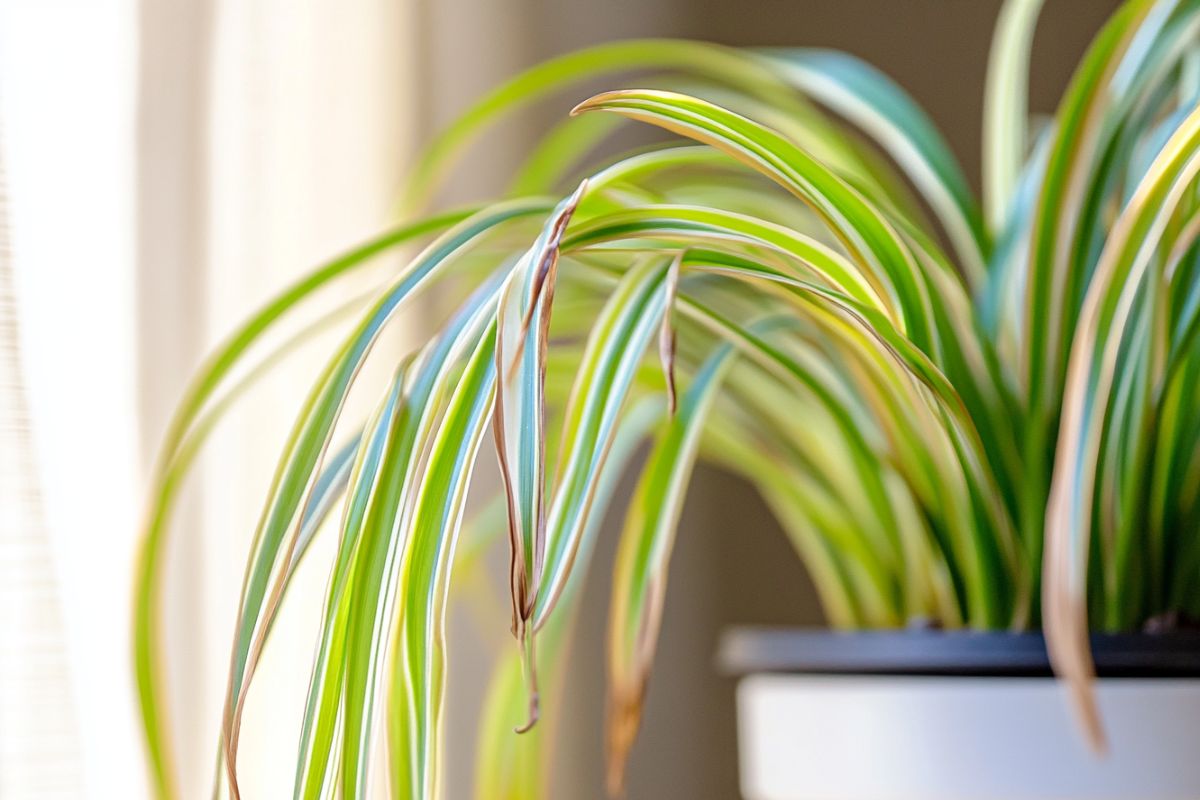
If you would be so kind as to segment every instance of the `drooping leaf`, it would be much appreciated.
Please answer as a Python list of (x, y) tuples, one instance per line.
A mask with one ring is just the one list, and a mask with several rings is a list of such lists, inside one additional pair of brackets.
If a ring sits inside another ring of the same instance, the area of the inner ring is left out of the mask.
[(657, 641), (665, 592), (670, 555), (690, 476), (699, 448), (704, 420), (732, 355), (738, 351), (727, 344), (697, 373), (676, 412), (649, 457), (630, 504), (617, 555), (610, 613), (608, 645), (609, 702), (607, 715), (608, 791), (617, 796), (623, 789), (625, 763), (639, 725), (644, 695)]
[(1067, 678), (1094, 745), (1105, 746), (1090, 682), (1093, 670), (1088, 641), (1087, 569), (1097, 465), (1104, 419), (1109, 413), (1119, 350), (1139, 290), (1152, 265), (1152, 256), (1173, 213), (1200, 172), (1200, 111), (1195, 111), (1182, 124), (1152, 166), (1114, 228), (1088, 292), (1072, 348), (1063, 403), (1063, 419), (1055, 457), (1054, 476), (1046, 513), (1045, 622), (1048, 649), (1057, 672)]
[(518, 731), (526, 731), (536, 723), (539, 705), (532, 621), (541, 584), (545, 547), (545, 485), (544, 398), (545, 362), (560, 243), (585, 190), (585, 182), (555, 210), (540, 238), (513, 269), (501, 292), (497, 314), (495, 351), (497, 379), (494, 433), (507, 500), (511, 557), (512, 631), (525, 655), (529, 697), (529, 719)]
[[(415, 487), (414, 503), (404, 539), (397, 586), (399, 609), (396, 622), (393, 691), (390, 710), (391, 784), (399, 797), (416, 798), (437, 797), (440, 776), (441, 724), (445, 687), (445, 609), (455, 542), (460, 528), (470, 478), (493, 411), (494, 392), (497, 381), (495, 358), (495, 326), (486, 331), (468, 362), (428, 448), (428, 456)], [(358, 782), (359, 791), (365, 790), (365, 781)]]
[(659, 325), (666, 306), (665, 278), (668, 267), (661, 259), (644, 259), (624, 274), (591, 330), (566, 407), (559, 459), (554, 479), (555, 489), (548, 518), (542, 587), (538, 594), (534, 617), (535, 629), (545, 624), (567, 583), (593, 509), (603, 467), (618, 428), (621, 412), (643, 356)]
[(779, 67), (783, 76), (811, 97), (851, 121), (874, 139), (900, 166), (932, 206), (952, 242), (966, 276), (973, 286), (982, 285), (989, 248), (979, 209), (967, 182), (948, 145), (924, 112), (904, 91), (879, 71), (851, 55), (834, 51), (811, 49), (778, 49), (765, 52)]
[[(179, 403), (161, 443), (149, 484), (149, 499), (141, 525), (134, 594), (134, 663), (142, 725), (157, 794), (165, 800), (177, 796), (171, 746), (167, 728), (161, 649), (161, 623), (158, 612), (164, 565), (162, 557), (169, 533), (174, 498), (204, 440), (231, 403), (210, 402), (255, 343), (304, 300), (335, 279), (366, 266), (378, 255), (432, 233), (437, 233), (469, 216), (470, 211), (455, 211), (392, 229), (307, 274), (267, 303), (220, 344), (197, 371)], [(305, 328), (297, 338), (302, 340), (324, 327), (318, 323)], [(261, 362), (269, 366), (275, 360), (270, 355)], [(227, 394), (231, 401), (241, 395), (238, 391)]]
[[(538, 665), (549, 707), (535, 729), (521, 736), (512, 735), (513, 720), (526, 713), (523, 670), (519, 653), (505, 656), (497, 666), (491, 682), (479, 732), (475, 785), (476, 800), (535, 800), (549, 796), (548, 777), (550, 759), (561, 720), (562, 695), (570, 686), (568, 668), (571, 634), (577, 611), (580, 593), (600, 525), (601, 515), (593, 514), (588, 517), (576, 557), (576, 565), (561, 595), (556, 612), (539, 632)], [(662, 417), (662, 403), (654, 397), (641, 401), (625, 415), (614, 438), (595, 491), (594, 503), (601, 508), (607, 506), (637, 446)]]
[(502, 223), (545, 212), (547, 206), (539, 201), (513, 201), (476, 214), (453, 227), (420, 253), (378, 298), (326, 367), (307, 399), (286, 446), (256, 530), (239, 608), (222, 731), (227, 780), (233, 793), (237, 797), (236, 764), (237, 738), (246, 689), (265, 642), (266, 631), (279, 605), (286, 584), (277, 573), (279, 563), (287, 563), (295, 549), (296, 535), (295, 522), (311, 498), (311, 486), (346, 396), (363, 360), (403, 300), (428, 281), (456, 254)]

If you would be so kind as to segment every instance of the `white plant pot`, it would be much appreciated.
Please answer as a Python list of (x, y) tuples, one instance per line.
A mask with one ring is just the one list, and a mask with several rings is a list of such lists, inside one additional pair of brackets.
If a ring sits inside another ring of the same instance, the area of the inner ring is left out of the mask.
[[(722, 647), (725, 666), (749, 672), (738, 686), (739, 745), (742, 793), (747, 800), (1186, 800), (1200, 799), (1200, 678), (1178, 677), (1196, 657), (1175, 647), (1158, 647), (1159, 655), (1118, 653), (1116, 674), (1144, 676), (1101, 678), (1096, 687), (1110, 747), (1103, 758), (1089, 751), (1062, 686), (1048, 675), (1040, 636), (1013, 637), (1016, 656), (1004, 648), (1005, 635), (993, 635), (974, 660), (962, 646), (939, 666), (936, 651), (923, 658), (920, 642), (933, 642), (946, 634), (869, 634), (869, 652), (794, 659), (801, 666), (785, 669), (779, 647), (749, 653), (744, 631), (740, 642)], [(855, 651), (853, 635), (809, 634), (809, 649), (833, 640), (834, 650)], [(890, 660), (899, 674), (879, 674)], [(906, 652), (889, 657), (888, 642)], [(1159, 671), (1175, 677), (1143, 677)]]

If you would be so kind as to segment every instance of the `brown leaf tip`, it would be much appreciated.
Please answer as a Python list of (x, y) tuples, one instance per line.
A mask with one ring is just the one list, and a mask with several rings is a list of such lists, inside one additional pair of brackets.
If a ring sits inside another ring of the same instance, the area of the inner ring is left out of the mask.
[(625, 782), (628, 759), (639, 729), (642, 709), (641, 692), (613, 688), (609, 704), (607, 726), (607, 742), (606, 788), (609, 798), (622, 798), (625, 794)]
[(532, 730), (538, 722), (540, 717), (540, 704), (538, 692), (535, 690), (530, 693), (529, 702), (529, 716), (526, 722), (513, 730), (517, 734), (525, 734)]
[(622, 93), (618, 91), (609, 91), (597, 94), (579, 103), (569, 112), (569, 116), (577, 116), (585, 112), (602, 108), (604, 104), (614, 99)]

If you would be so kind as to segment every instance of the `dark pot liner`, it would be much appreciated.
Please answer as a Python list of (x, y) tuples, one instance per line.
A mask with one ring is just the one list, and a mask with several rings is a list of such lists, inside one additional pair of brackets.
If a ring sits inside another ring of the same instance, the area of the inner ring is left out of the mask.
[[(733, 676), (755, 673), (862, 675), (995, 676), (1048, 676), (1052, 674), (1042, 633), (912, 630), (845, 632), (812, 629), (764, 628), (735, 628), (723, 634), (718, 650), (718, 665), (722, 671)], [(1090, 637), (1098, 674), (1102, 677), (1200, 677), (1200, 631), (1173, 631), (1153, 634), (1097, 634)]]

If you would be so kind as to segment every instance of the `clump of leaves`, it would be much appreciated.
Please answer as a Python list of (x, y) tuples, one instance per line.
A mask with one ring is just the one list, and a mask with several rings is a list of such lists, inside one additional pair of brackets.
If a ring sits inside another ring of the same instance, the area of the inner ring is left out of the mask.
[[(546, 722), (535, 727), (540, 697), (560, 691), (576, 587), (614, 481), (639, 439), (654, 440), (626, 514), (613, 586), (609, 636), (611, 789), (619, 790), (654, 655), (676, 526), (693, 466), (704, 458), (753, 483), (774, 511), (814, 578), (830, 621), (841, 628), (900, 626), (917, 617), (951, 628), (1046, 629), (1054, 665), (1074, 686), (1094, 738), (1100, 731), (1089, 697), (1088, 629), (1127, 630), (1165, 612), (1200, 614), (1200, 467), (1200, 211), (1195, 180), (1200, 164), (1200, 2), (1132, 0), (1098, 34), (1049, 124), (1031, 134), (1025, 100), (1030, 45), (1041, 0), (1008, 0), (996, 29), (987, 88), (983, 204), (978, 203), (946, 143), (919, 107), (885, 76), (851, 56), (818, 50), (737, 50), (681, 41), (626, 41), (574, 53), (536, 67), (489, 94), (432, 143), (409, 185), (409, 208), (420, 208), (460, 153), (496, 121), (599, 75), (634, 87), (591, 97), (544, 137), (514, 175), (509, 199), (475, 208), (418, 216), (305, 276), (238, 329), (198, 372), (164, 441), (147, 517), (137, 613), (137, 675), (159, 795), (175, 794), (164, 716), (157, 610), (172, 502), (201, 445), (220, 415), (310, 330), (341, 323), (345, 337), (316, 377), (293, 426), (252, 541), (237, 619), (220, 747), (220, 786), (237, 796), (237, 741), (245, 699), (292, 575), (315, 535), (338, 536), (298, 750), (295, 797), (363, 797), (373, 771), (385, 771), (394, 796), (435, 797), (446, 758), (441, 749), (446, 608), (455, 572), (508, 530), (513, 632), (520, 645), (500, 667), (483, 717), (478, 768), (481, 798), (542, 794)], [(342, 419), (345, 399), (380, 336), (400, 315), (450, 298), (453, 307), (398, 366), (368, 419)], [(389, 251), (424, 243), (376, 292), (350, 307), (305, 303)], [(467, 492), (491, 429), (504, 482), (497, 504), (464, 527)], [(598, 144), (627, 120), (657, 127), (676, 138), (614, 159), (595, 155)], [(268, 348), (269, 334), (293, 319), (291, 338)], [(386, 764), (369, 744), (379, 729), (387, 734)]]

